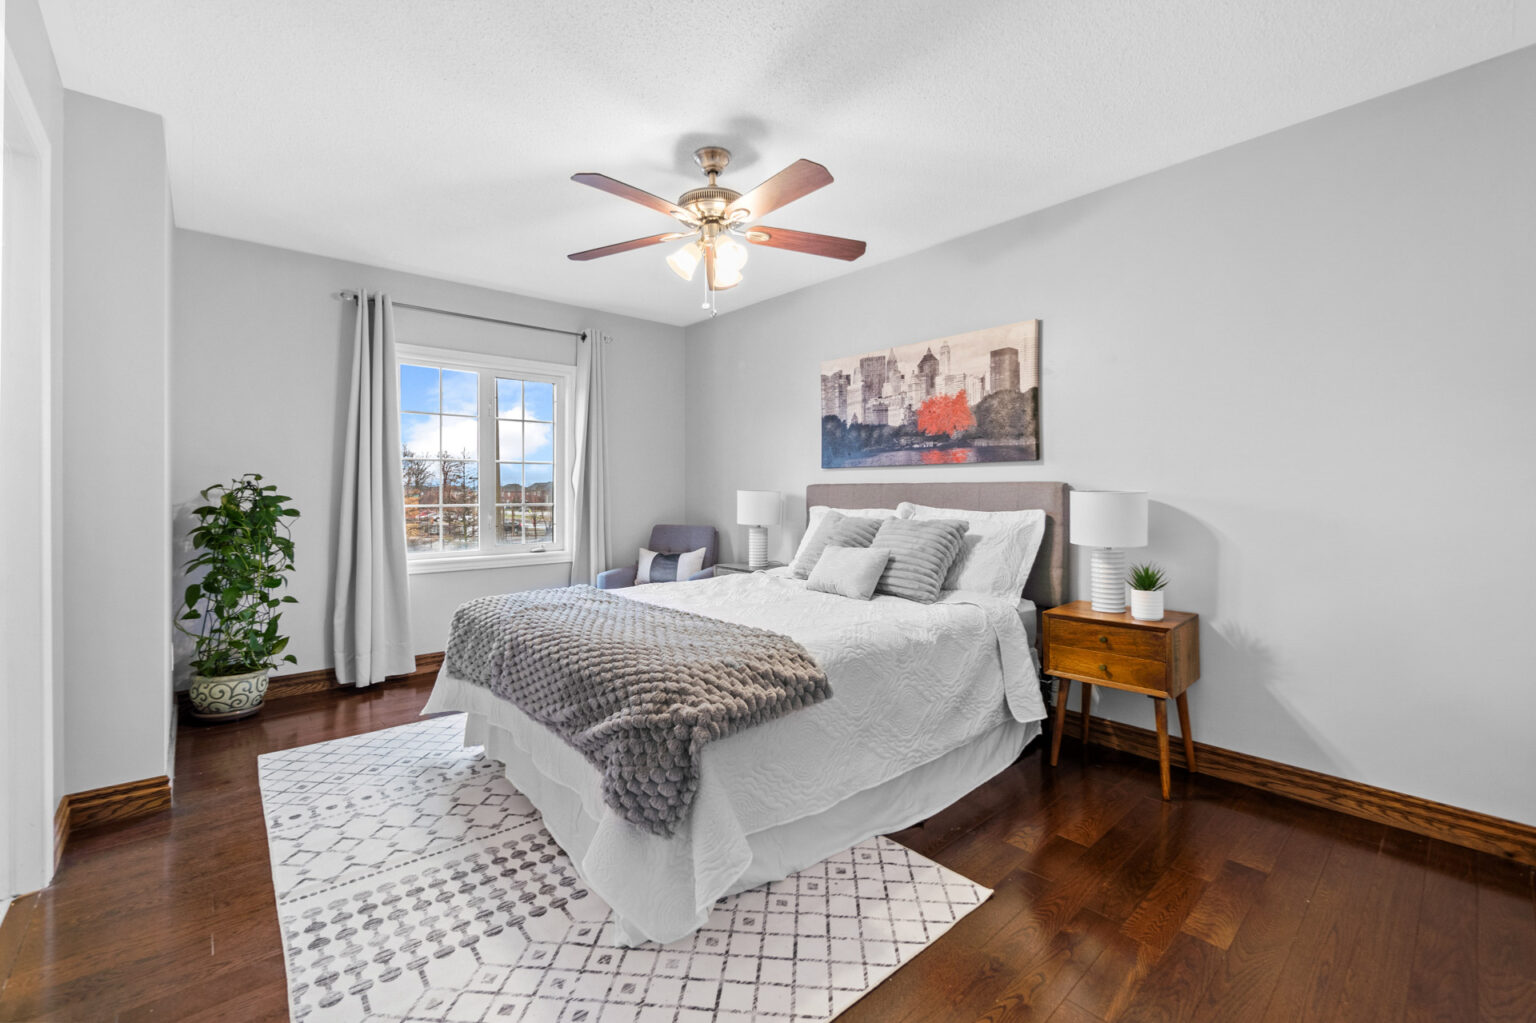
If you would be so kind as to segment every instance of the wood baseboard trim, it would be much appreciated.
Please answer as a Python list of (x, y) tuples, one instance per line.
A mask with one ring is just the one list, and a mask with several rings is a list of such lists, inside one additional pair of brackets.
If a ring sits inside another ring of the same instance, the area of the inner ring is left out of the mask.
[[(336, 678), (335, 668), (319, 668), (319, 671), (297, 671), (291, 674), (275, 674), (267, 683), (267, 700), (279, 700), (289, 696), (302, 696), (307, 693), (323, 693), (328, 690), (350, 690), (350, 685), (342, 685)], [(442, 666), (442, 650), (416, 655), (416, 670), (401, 674), (393, 674), (375, 685), (388, 685), (392, 682), (412, 682), (434, 676)]]
[[(269, 701), (318, 692), (351, 690), (356, 687), (342, 686), (337, 679), (333, 668), (320, 669), (272, 676), (269, 680), (265, 700)], [(416, 667), (413, 672), (389, 677), (376, 685), (424, 680), (436, 675), (444, 659), (444, 651), (416, 655)], [(184, 711), (191, 705), (186, 691), (177, 691), (178, 706)]]
[[(1202, 743), (1196, 741), (1196, 772), (1513, 860), (1536, 866), (1536, 827)], [(1091, 724), (1090, 743), (1154, 760), (1158, 759), (1157, 736), (1153, 730), (1095, 717)], [(1072, 739), (1081, 735), (1081, 712), (1069, 710), (1065, 736)], [(1176, 742), (1171, 765), (1177, 770), (1184, 767)]]
[(53, 826), (54, 851), (53, 872), (57, 873), (69, 835), (70, 821), (70, 796), (66, 794), (59, 802), (55, 810)]
[[(341, 686), (332, 668), (274, 676), (269, 681), (266, 699), (271, 700), (317, 692), (356, 688)], [(381, 684), (422, 680), (437, 675), (445, 656), (444, 652), (439, 651), (416, 655), (416, 666), (413, 672), (387, 677)]]
[(62, 814), (64, 835), (70, 835), (101, 824), (125, 821), (169, 809), (171, 805), (171, 781), (166, 775), (70, 794), (64, 797), (56, 817), (56, 830)]
[(69, 839), (74, 833), (103, 824), (127, 821), (169, 809), (172, 804), (170, 777), (158, 776), (137, 781), (64, 795), (55, 809), (53, 825), (54, 851), (53, 873), (57, 872)]

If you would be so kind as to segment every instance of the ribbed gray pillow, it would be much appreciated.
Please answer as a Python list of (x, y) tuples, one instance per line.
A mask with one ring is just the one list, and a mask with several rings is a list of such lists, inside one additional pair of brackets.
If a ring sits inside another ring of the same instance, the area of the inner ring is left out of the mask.
[(835, 510), (827, 510), (816, 531), (791, 564), (791, 576), (802, 579), (808, 578), (827, 546), (868, 547), (878, 531), (881, 521), (874, 518), (846, 516)]
[(962, 551), (968, 523), (955, 520), (927, 520), (893, 519), (882, 522), (870, 546), (889, 551), (891, 555), (875, 591), (925, 603), (937, 601), (949, 570)]
[(808, 538), (790, 565), (792, 577), (806, 579), (829, 542), (832, 532), (845, 517), (840, 511), (828, 509), (822, 517), (815, 532)]
[(882, 520), (864, 517), (848, 516), (840, 521), (830, 535), (827, 547), (846, 547), (865, 548), (870, 547), (882, 524)]

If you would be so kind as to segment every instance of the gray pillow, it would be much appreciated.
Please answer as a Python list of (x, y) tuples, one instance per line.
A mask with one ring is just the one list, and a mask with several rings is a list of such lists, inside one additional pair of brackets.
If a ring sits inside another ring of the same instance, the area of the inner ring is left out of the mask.
[(871, 600), (891, 552), (864, 547), (852, 547), (829, 545), (823, 551), (807, 581), (807, 589), (835, 594), (859, 600)]
[(956, 520), (929, 520), (893, 519), (881, 523), (870, 548), (890, 551), (890, 557), (875, 591), (926, 603), (937, 601), (948, 572), (962, 551), (968, 523)]
[(814, 534), (805, 542), (790, 566), (792, 577), (806, 579), (828, 544), (833, 532), (846, 517), (840, 512), (829, 509), (823, 516)]
[(796, 557), (791, 567), (791, 573), (795, 578), (807, 579), (826, 548), (830, 546), (857, 547), (868, 547), (879, 530), (881, 520), (864, 517), (846, 516), (834, 510), (829, 510), (824, 516), (815, 533)]
[(882, 520), (864, 517), (848, 516), (842, 519), (831, 533), (827, 546), (863, 548), (869, 547), (880, 528)]

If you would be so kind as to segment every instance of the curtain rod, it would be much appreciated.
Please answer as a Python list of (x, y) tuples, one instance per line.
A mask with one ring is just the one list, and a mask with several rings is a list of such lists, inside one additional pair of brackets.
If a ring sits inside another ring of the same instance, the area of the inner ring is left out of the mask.
[[(585, 336), (582, 332), (525, 323), (481, 315), (396, 301), (391, 304), (397, 307), (481, 321), (581, 338)], [(334, 297), (339, 300), (357, 302), (357, 292), (348, 290), (335, 293)]]

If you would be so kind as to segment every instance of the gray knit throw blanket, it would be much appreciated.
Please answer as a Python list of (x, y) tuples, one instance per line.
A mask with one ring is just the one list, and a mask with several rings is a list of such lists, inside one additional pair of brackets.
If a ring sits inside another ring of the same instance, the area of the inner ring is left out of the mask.
[(601, 771), (604, 801), (629, 821), (660, 835), (670, 835), (686, 816), (698, 784), (698, 762), (704, 744), (825, 699), (832, 694), (823, 670), (799, 644), (781, 634), (632, 600), (583, 585), (527, 591), (481, 598), (465, 603), (455, 612), (446, 653), (446, 666), (457, 677), (488, 688), (555, 732)]

